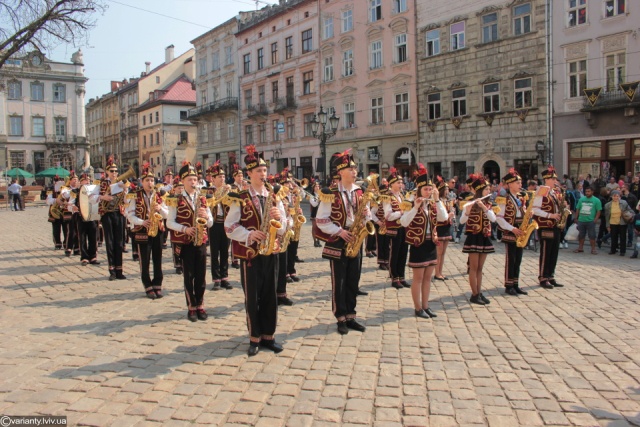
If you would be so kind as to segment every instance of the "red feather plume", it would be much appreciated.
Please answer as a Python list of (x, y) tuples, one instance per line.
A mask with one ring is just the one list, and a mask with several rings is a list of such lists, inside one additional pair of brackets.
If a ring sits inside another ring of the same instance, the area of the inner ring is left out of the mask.
[(516, 172), (515, 168), (510, 168), (509, 171), (510, 174), (515, 175), (517, 174), (517, 170)]
[(150, 167), (150, 163), (148, 162), (144, 162), (142, 166), (143, 169), (148, 169)]
[(391, 167), (389, 170), (389, 174), (392, 175), (393, 175), (397, 173), (397, 169), (395, 167)]
[(246, 147), (246, 151), (248, 155), (253, 155), (257, 152), (256, 151), (255, 145), (247, 145)]
[(347, 149), (339, 155), (342, 157), (343, 156), (347, 156), (351, 152), (351, 148), (349, 148)]
[(419, 175), (428, 174), (428, 171), (425, 166), (421, 163), (420, 164), (419, 162), (417, 171)]
[(182, 166), (186, 166), (190, 164), (187, 160), (183, 160), (182, 165)]

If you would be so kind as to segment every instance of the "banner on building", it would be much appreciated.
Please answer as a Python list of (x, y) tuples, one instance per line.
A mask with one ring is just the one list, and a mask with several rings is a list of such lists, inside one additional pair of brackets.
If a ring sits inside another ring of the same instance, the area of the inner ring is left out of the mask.
[(437, 122), (435, 121), (428, 121), (427, 124), (428, 127), (431, 132), (434, 132), (436, 127)]
[(620, 89), (624, 92), (630, 102), (632, 102), (638, 87), (640, 83), (640, 81), (636, 81), (636, 82), (627, 83), (623, 83), (619, 84)]
[(460, 126), (462, 122), (462, 118), (460, 117), (454, 117), (456, 118), (452, 118), (452, 123), (455, 127), (459, 129)]
[(518, 109), (520, 110), (516, 110), (516, 114), (519, 119), (523, 122), (525, 121), (526, 117), (528, 114), (529, 109)]
[(601, 87), (597, 87), (599, 88), (585, 89), (583, 91), (588, 101), (592, 107), (595, 106), (596, 103), (600, 95), (603, 88)]

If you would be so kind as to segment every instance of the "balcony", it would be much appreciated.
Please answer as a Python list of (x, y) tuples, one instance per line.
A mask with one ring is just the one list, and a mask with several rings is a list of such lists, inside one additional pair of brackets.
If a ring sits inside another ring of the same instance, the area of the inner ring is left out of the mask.
[(293, 96), (288, 96), (285, 98), (277, 98), (274, 108), (274, 112), (282, 112), (286, 110), (288, 110), (292, 111), (296, 109), (297, 105)]
[(220, 100), (209, 103), (199, 107), (193, 108), (188, 111), (188, 120), (190, 120), (203, 115), (216, 113), (224, 111), (234, 110), (238, 109), (238, 97), (229, 97)]
[(260, 104), (253, 104), (249, 106), (247, 110), (248, 110), (247, 116), (251, 118), (256, 117), (264, 117), (268, 116), (269, 112), (268, 108), (267, 108), (266, 104), (262, 103), (258, 103)]
[(583, 98), (583, 106), (580, 112), (594, 112), (618, 109), (627, 108), (637, 108), (640, 104), (640, 97), (637, 90), (632, 101), (630, 102), (626, 94), (621, 90), (614, 90), (606, 92), (602, 92), (593, 107), (585, 95)]
[(45, 143), (48, 149), (55, 146), (67, 146), (78, 145), (82, 146), (84, 145), (88, 145), (86, 137), (81, 137), (74, 135), (71, 136), (67, 135), (45, 135)]

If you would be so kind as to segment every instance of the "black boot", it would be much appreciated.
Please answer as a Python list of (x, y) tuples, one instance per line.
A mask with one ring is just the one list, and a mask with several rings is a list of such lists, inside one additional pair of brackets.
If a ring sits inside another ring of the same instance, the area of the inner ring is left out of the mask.
[(638, 252), (636, 249), (630, 257), (632, 259), (637, 259), (638, 257)]

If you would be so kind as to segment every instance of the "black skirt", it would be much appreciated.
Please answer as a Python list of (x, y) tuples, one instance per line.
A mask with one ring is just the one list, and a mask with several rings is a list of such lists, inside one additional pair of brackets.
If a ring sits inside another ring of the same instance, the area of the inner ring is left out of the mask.
[(482, 234), (467, 234), (463, 249), (462, 250), (463, 253), (491, 253), (495, 252), (492, 242), (489, 237), (487, 237)]
[(437, 264), (437, 247), (430, 238), (427, 238), (423, 244), (417, 247), (415, 246), (410, 246), (410, 251), (408, 263), (407, 265), (412, 268), (421, 268), (431, 266)]
[(448, 225), (441, 225), (436, 227), (438, 238), (438, 240), (445, 241), (447, 241), (452, 240), (451, 231), (451, 224), (446, 224)]

